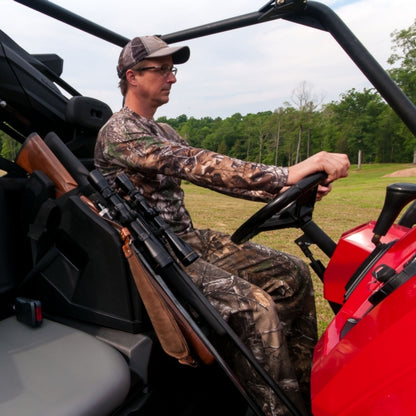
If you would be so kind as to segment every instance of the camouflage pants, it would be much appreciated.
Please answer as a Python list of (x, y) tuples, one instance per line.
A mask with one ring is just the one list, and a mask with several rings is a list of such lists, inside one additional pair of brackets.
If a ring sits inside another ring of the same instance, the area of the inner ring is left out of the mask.
[[(312, 282), (307, 265), (296, 257), (250, 242), (240, 245), (233, 244), (228, 235), (213, 230), (196, 230), (180, 236), (200, 254), (200, 258), (185, 269), (208, 299), (250, 349), (258, 360), (303, 414), (310, 414), (310, 370), (313, 351), (317, 338), (315, 306)], [(281, 404), (273, 392), (251, 368), (242, 357), (238, 357), (235, 351), (230, 351), (230, 358), (234, 363), (233, 368), (252, 396), (256, 399), (266, 415), (285, 415), (290, 414), (285, 406)]]

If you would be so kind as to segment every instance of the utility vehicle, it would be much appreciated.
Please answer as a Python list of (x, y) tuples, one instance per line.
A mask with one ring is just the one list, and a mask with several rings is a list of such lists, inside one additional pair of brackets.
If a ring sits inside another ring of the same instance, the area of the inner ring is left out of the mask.
[[(198, 293), (178, 264), (191, 254), (168, 230), (155, 212), (151, 212), (126, 184), (129, 202), (108, 188), (99, 176), (94, 176), (93, 151), (97, 131), (112, 114), (108, 105), (92, 97), (84, 97), (61, 78), (63, 60), (55, 54), (32, 55), (0, 30), (0, 129), (23, 146), (15, 160), (0, 159), (0, 167), (5, 173), (0, 179), (0, 415), (198, 415), (211, 414), (238, 415), (263, 414), (224, 359), (221, 350), (223, 337), (234, 343), (277, 393), (293, 415), (299, 414), (295, 403), (291, 403), (250, 356), (246, 349)], [(378, 219), (345, 232), (336, 243), (312, 220), (316, 188), (323, 175), (319, 173), (306, 178), (265, 206), (245, 222), (232, 236), (234, 242), (242, 242), (261, 232), (288, 227), (298, 227), (303, 233), (296, 243), (310, 256), (312, 266), (324, 283), (324, 293), (336, 315), (317, 344), (313, 361), (311, 391), (312, 409), (314, 416), (351, 415), (416, 415), (416, 356), (413, 350), (416, 328), (416, 235), (413, 226), (416, 220), (416, 183), (392, 183), (386, 190), (386, 198)], [(356, 64), (411, 131), (416, 134), (416, 108), (333, 11), (319, 2), (295, 0), (273, 1), (256, 12), (161, 36), (166, 42), (173, 43), (277, 19), (283, 19), (329, 32)], [(205, 362), (192, 345), (190, 349), (200, 363), (197, 368), (184, 365), (163, 352), (155, 331), (155, 325), (135, 284), (134, 275), (128, 263), (117, 224), (130, 230), (135, 241), (128, 240), (144, 273), (162, 293), (169, 310), (179, 314), (180, 329), (187, 327), (205, 348), (208, 358)], [(130, 40), (45, 0), (15, 0), (122, 47)], [(314, 259), (308, 247), (313, 244), (320, 248), (329, 259), (327, 268)], [(178, 249), (179, 256), (169, 257), (170, 250)]]

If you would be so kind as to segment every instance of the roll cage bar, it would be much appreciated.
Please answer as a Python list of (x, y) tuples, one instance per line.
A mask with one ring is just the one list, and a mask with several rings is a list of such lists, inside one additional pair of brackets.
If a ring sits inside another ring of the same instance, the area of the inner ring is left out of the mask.
[[(416, 136), (416, 107), (402, 91), (344, 23), (330, 8), (316, 1), (296, 0), (270, 0), (257, 11), (250, 13), (159, 36), (168, 43), (174, 43), (253, 25), (278, 19), (282, 19), (325, 31), (330, 33), (362, 72), (415, 136)], [(123, 36), (71, 12), (46, 0), (14, 0), (20, 3), (109, 42), (122, 47), (130, 40)]]

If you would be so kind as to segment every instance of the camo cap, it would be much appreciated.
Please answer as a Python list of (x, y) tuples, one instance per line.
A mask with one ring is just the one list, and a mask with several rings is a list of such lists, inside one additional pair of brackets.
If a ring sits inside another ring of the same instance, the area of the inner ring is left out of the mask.
[(125, 45), (120, 54), (117, 69), (117, 71), (119, 78), (123, 78), (127, 70), (131, 68), (144, 59), (162, 57), (172, 55), (174, 65), (184, 63), (189, 59), (190, 53), (189, 47), (185, 46), (172, 47), (157, 36), (143, 36), (141, 37), (135, 37)]

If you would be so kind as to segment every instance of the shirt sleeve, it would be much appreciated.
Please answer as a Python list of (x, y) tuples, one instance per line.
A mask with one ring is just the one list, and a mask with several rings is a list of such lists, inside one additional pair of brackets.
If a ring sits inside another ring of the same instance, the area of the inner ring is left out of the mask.
[(252, 200), (267, 201), (274, 197), (287, 182), (288, 168), (249, 162), (236, 159), (207, 150), (190, 146), (170, 126), (155, 123), (151, 126), (139, 126), (132, 120), (127, 120), (115, 128), (111, 124), (102, 129), (100, 141), (104, 140), (103, 157), (112, 164), (132, 170), (139, 170), (142, 175), (148, 175), (160, 174), (179, 178), (193, 183), (228, 195)]

